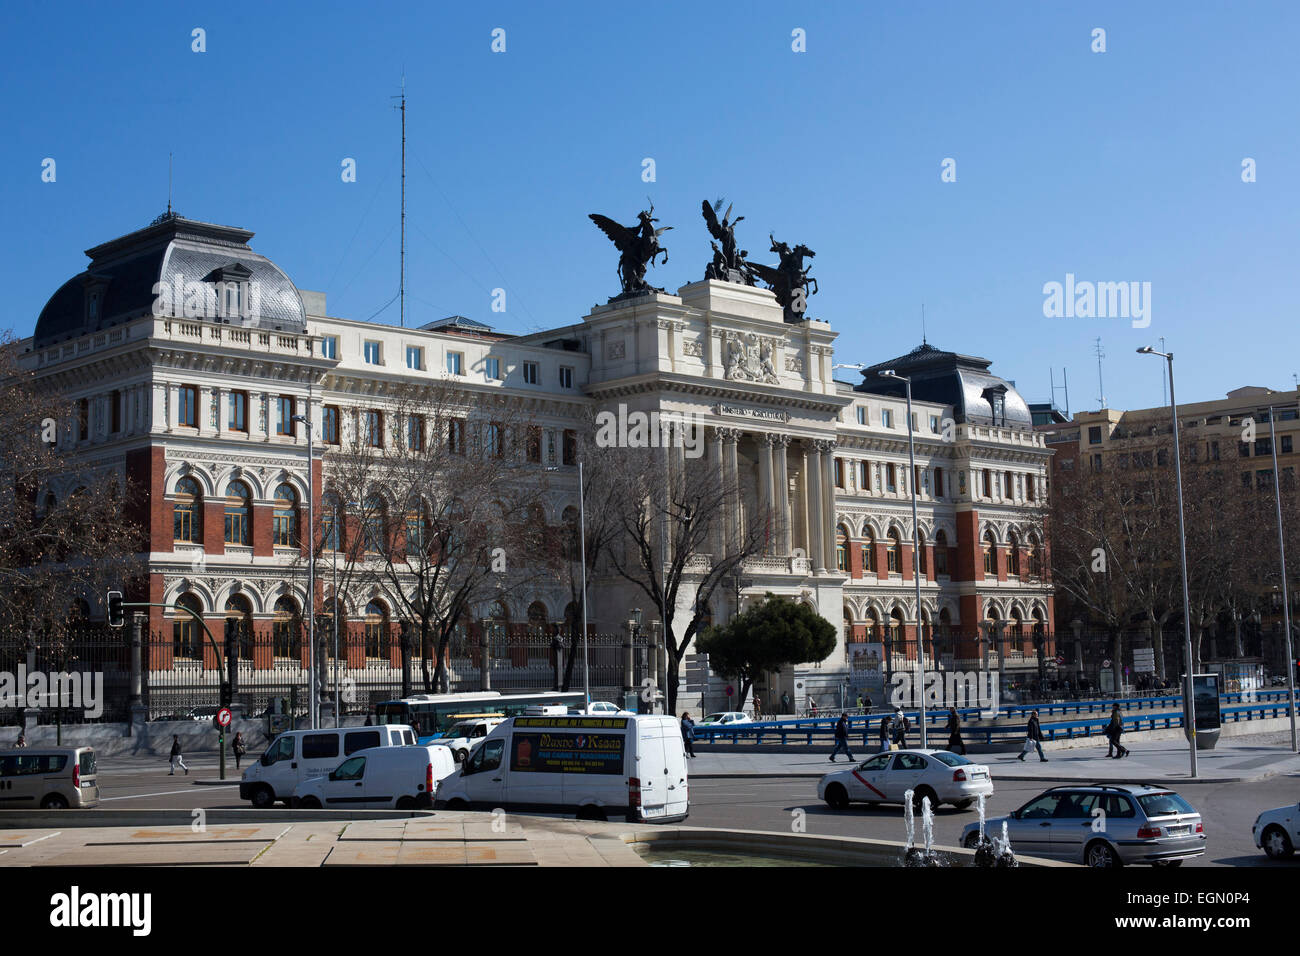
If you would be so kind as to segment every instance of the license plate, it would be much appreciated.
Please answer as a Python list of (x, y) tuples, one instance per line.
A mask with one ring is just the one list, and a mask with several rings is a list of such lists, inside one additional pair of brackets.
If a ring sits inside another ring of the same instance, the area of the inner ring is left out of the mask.
[(973, 779), (986, 779), (988, 775), (986, 772), (975, 772), (971, 775)]
[(1183, 825), (1181, 826), (1171, 826), (1167, 828), (1169, 835), (1173, 836), (1182, 835), (1187, 835), (1190, 831), (1190, 825)]

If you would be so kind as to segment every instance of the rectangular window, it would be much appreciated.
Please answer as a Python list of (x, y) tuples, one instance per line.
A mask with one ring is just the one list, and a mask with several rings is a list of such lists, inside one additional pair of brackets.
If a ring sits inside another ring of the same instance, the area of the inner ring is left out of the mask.
[(1220, 453), (1218, 440), (1209, 442), (1208, 457), (1209, 460), (1217, 461), (1220, 460)]
[(870, 482), (869, 463), (864, 460), (858, 462), (858, 485), (860, 490), (867, 492), (871, 490)]
[(335, 406), (324, 406), (322, 412), (322, 438), (325, 443), (335, 445), (340, 444), (339, 419), (339, 408)]
[(418, 346), (407, 346), (405, 351), (407, 368), (413, 370), (424, 370), (423, 348)]
[(944, 496), (943, 473), (942, 468), (936, 468), (934, 485), (936, 498), (941, 498)]
[(118, 390), (114, 390), (111, 394), (110, 399), (111, 413), (110, 411), (111, 425), (111, 433), (116, 434), (122, 431), (122, 393)]
[(565, 389), (573, 389), (573, 367), (560, 366), (559, 373), (560, 386)]
[(1099, 452), (1092, 455), (1092, 470), (1095, 472), (1101, 472), (1103, 469), (1102, 456)]
[(446, 357), (447, 363), (446, 369), (448, 374), (459, 376), (463, 374), (464, 362), (464, 355), (460, 352), (448, 352)]
[(315, 759), (334, 758), (339, 755), (339, 735), (335, 733), (323, 733), (325, 734), (305, 735), (302, 739), (302, 760)]
[(929, 425), (931, 433), (936, 434), (940, 433), (940, 418), (936, 415), (931, 415), (929, 418)]
[(539, 371), (537, 362), (523, 362), (523, 374), (525, 384), (536, 385), (539, 383)]
[(277, 419), (276, 434), (290, 436), (294, 434), (294, 424), (292, 420), (294, 413), (294, 398), (290, 396), (279, 396), (277, 402)]
[(417, 414), (408, 414), (407, 438), (408, 450), (418, 452), (424, 451), (424, 441), (425, 427), (424, 416)]
[(567, 429), (563, 432), (562, 461), (564, 465), (577, 465), (577, 446), (576, 431)]
[(363, 414), (363, 442), (370, 447), (379, 448), (383, 447), (383, 430), (382, 413), (377, 410), (366, 410)]
[(228, 422), (228, 429), (232, 431), (244, 432), (248, 431), (247, 411), (248, 407), (248, 397), (246, 392), (240, 391), (232, 391), (229, 395)]
[(1242, 441), (1239, 444), (1239, 457), (1246, 458), (1250, 456), (1250, 443)]
[(1036, 499), (1036, 476), (1032, 475), (1026, 475), (1026, 497), (1029, 502), (1034, 502)]
[(894, 427), (893, 420), (893, 412), (889, 409), (881, 409), (881, 423), (883, 427), (892, 429)]
[(364, 342), (364, 360), (366, 364), (378, 365), (381, 364), (380, 342), (372, 340), (368, 340)]
[(1283, 453), (1291, 453), (1293, 449), (1293, 438), (1289, 435), (1285, 435), (1281, 437), (1280, 450)]
[[(179, 390), (178, 403), (178, 412), (177, 425), (187, 427), (197, 427), (198, 389), (193, 386), (181, 386)], [(83, 419), (83, 438), (87, 437), (87, 428)]]
[(1091, 444), (1098, 444), (1102, 443), (1102, 430), (1100, 426), (1093, 426), (1088, 428), (1089, 442)]
[(1261, 491), (1266, 490), (1272, 491), (1274, 482), (1272, 469), (1261, 470), (1256, 473), (1256, 489)]
[(464, 454), (465, 448), (465, 420), (454, 418), (447, 421), (447, 451), (454, 454)]
[[(88, 439), (89, 435), (89, 406), (88, 399), (82, 398), (78, 403), (78, 440), (84, 441)], [(178, 417), (178, 424), (183, 424), (184, 420)]]
[(934, 555), (935, 561), (935, 571), (936, 575), (949, 575), (948, 562), (948, 549), (946, 545), (946, 539), (942, 539), (936, 543)]
[(1004, 498), (1009, 500), (1013, 498), (1013, 488), (1014, 486), (1011, 472), (1008, 471), (1004, 473), (1004, 480), (1002, 489)]
[(331, 359), (337, 359), (338, 343), (338, 338), (335, 336), (324, 336), (321, 341), (321, 353), (323, 357)]
[(526, 451), (527, 461), (531, 463), (541, 463), (541, 431), (540, 427), (534, 426), (528, 426), (527, 433)]
[(501, 374), (500, 359), (495, 357), (489, 357), (485, 359), (485, 374), (487, 379), (492, 380), (501, 380)]
[(493, 457), (501, 457), (503, 454), (502, 427), (499, 423), (491, 422), (485, 428), (485, 441), (484, 448), (487, 455)]
[(889, 462), (885, 467), (886, 470), (885, 481), (886, 490), (892, 493), (897, 491), (895, 464)]
[(865, 426), (867, 423), (867, 415), (868, 409), (864, 406), (858, 406), (856, 409), (856, 419), (858, 424)]
[(846, 487), (845, 478), (844, 459), (834, 458), (834, 472), (835, 486), (842, 489)]
[(1270, 438), (1262, 438), (1255, 441), (1254, 453), (1257, 457), (1265, 455), (1272, 455), (1272, 442)]

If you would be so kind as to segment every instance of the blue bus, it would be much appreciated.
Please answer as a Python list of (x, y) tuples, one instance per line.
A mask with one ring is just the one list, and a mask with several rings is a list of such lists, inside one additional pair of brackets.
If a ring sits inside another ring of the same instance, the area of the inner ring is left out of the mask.
[(408, 724), (416, 728), (420, 741), (424, 743), (447, 730), (457, 717), (468, 714), (499, 714), (506, 717), (523, 715), (529, 707), (550, 706), (564, 706), (574, 709), (582, 709), (587, 701), (583, 692), (551, 692), (516, 694), (503, 694), (493, 691), (452, 694), (421, 694), (398, 700), (385, 701), (376, 705), (376, 724)]

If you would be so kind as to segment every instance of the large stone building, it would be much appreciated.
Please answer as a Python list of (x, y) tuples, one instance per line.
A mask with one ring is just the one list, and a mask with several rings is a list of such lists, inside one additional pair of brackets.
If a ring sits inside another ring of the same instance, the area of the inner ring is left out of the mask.
[[(834, 695), (841, 685), (855, 685), (849, 645), (890, 641), (894, 667), (916, 651), (910, 494), (917, 489), (922, 552), (920, 621), (934, 632), (936, 664), (1036, 670), (1034, 636), (1048, 636), (1053, 615), (1042, 522), (1050, 454), (1015, 389), (982, 359), (923, 347), (865, 370), (857, 385), (833, 378), (835, 332), (826, 320), (786, 323), (771, 291), (713, 280), (599, 305), (572, 324), (531, 335), (506, 335), (459, 316), (411, 329), (328, 316), (325, 294), (303, 290), (249, 244), (252, 232), (171, 216), (87, 251), (91, 264), (52, 295), (26, 345), (25, 364), (79, 401), (80, 415), (61, 435), (83, 468), (49, 491), (62, 496), (90, 474), (126, 476), (146, 491), (148, 601), (188, 605), (216, 623), (229, 612), (251, 620), (253, 637), (241, 667), (296, 667), (285, 636), (306, 602), (306, 576), (293, 528), (308, 496), (322, 494), (322, 452), (349, 439), (395, 386), (450, 375), (469, 392), (517, 402), (543, 431), (541, 468), (552, 468), (547, 523), (558, 525), (577, 496), (573, 432), (594, 408), (673, 412), (705, 424), (710, 462), (749, 489), (743, 500), (768, 503), (778, 519), (766, 553), (747, 562), (740, 588), (717, 593), (712, 619), (724, 620), (749, 597), (771, 591), (810, 603), (838, 627), (840, 643), (828, 661), (774, 677), (769, 693)], [(591, 630), (617, 631), (639, 600), (629, 584), (610, 579), (592, 587)], [(556, 581), (508, 608), (512, 620), (563, 620), (569, 591)], [(351, 630), (395, 628), (391, 610), (375, 594), (343, 594)], [(914, 378), (915, 473), (908, 468), (908, 425), (900, 383), (877, 375), (883, 367)], [(307, 437), (297, 415), (314, 421), (317, 458), (309, 470)], [(151, 610), (151, 630), (179, 627), (171, 612)], [(331, 602), (328, 572), (318, 578), (318, 607)], [(370, 649), (360, 641), (344, 655), (356, 665)], [(155, 654), (151, 670), (180, 665)]]

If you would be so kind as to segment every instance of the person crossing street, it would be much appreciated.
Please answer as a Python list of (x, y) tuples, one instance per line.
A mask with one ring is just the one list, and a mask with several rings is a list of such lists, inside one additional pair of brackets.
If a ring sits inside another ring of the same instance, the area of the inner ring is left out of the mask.
[(848, 747), (848, 726), (847, 713), (842, 713), (834, 728), (835, 745), (829, 760), (834, 763), (837, 755), (843, 752), (851, 762), (854, 758)]

